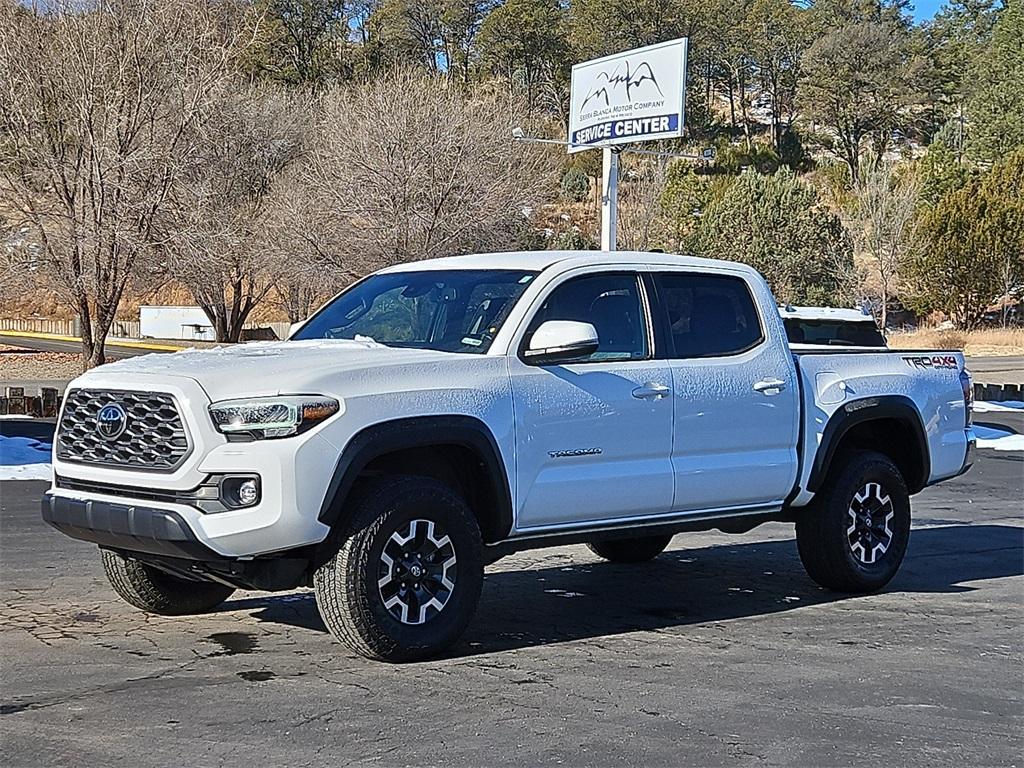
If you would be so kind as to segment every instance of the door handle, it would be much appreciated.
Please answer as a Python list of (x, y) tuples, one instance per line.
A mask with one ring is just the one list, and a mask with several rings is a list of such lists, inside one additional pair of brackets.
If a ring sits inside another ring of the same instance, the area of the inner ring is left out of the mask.
[(779, 393), (787, 386), (784, 381), (777, 379), (764, 379), (753, 384), (753, 389), (766, 395), (774, 395)]
[(650, 382), (642, 386), (636, 388), (632, 390), (633, 397), (640, 399), (659, 399), (668, 396), (671, 391), (669, 387), (655, 382)]

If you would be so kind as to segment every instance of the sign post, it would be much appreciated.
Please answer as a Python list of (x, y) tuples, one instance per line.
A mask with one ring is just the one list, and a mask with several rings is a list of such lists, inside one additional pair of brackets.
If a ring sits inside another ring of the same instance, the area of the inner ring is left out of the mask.
[(612, 251), (616, 250), (617, 214), (618, 158), (618, 152), (610, 146), (603, 146), (602, 151), (601, 224), (601, 250)]
[(683, 38), (601, 58), (575, 65), (572, 69), (568, 146), (570, 153), (601, 147), (603, 156), (601, 246), (603, 250), (616, 250), (618, 160), (618, 145), (640, 141), (682, 137), (684, 128), (687, 40)]

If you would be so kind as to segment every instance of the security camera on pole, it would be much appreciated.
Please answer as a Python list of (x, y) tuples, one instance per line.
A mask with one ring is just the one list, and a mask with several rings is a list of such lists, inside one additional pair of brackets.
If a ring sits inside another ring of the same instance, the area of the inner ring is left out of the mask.
[(684, 128), (687, 40), (683, 38), (609, 56), (575, 65), (572, 69), (568, 145), (570, 153), (601, 147), (603, 155), (601, 249), (611, 251), (616, 249), (618, 154), (624, 144), (642, 141), (682, 137)]

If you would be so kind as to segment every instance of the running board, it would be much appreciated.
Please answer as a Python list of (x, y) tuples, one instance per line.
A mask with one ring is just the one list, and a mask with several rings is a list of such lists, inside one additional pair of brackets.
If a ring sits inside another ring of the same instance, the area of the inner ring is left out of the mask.
[(742, 511), (694, 513), (668, 519), (649, 520), (628, 524), (617, 523), (610, 525), (549, 531), (541, 533), (516, 536), (484, 546), (485, 563), (490, 563), (515, 552), (555, 546), (586, 543), (594, 541), (661, 535), (710, 530), (717, 528), (727, 533), (744, 533), (766, 522), (792, 520), (791, 514), (775, 505), (767, 507), (750, 508)]

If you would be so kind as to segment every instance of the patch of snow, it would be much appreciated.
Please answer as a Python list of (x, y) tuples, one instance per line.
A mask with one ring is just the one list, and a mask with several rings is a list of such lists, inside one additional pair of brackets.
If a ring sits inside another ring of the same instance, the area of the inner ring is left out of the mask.
[(1024, 410), (1024, 401), (1004, 401), (998, 402), (980, 401), (976, 401), (973, 406), (974, 413), (1001, 412), (1015, 412)]
[(993, 428), (981, 425), (975, 425), (973, 429), (977, 438), (977, 448), (986, 448), (1001, 451), (1024, 451), (1024, 435), (1016, 434), (1007, 430)]
[(32, 463), (34, 464), (16, 465), (0, 465), (0, 480), (52, 480), (52, 466), (48, 463)]
[(50, 461), (52, 450), (52, 444), (33, 438), (0, 436), (0, 466), (17, 466), (46, 463)]
[(1009, 451), (1024, 452), (1024, 435), (1015, 434), (994, 440), (989, 440), (979, 439), (977, 444), (979, 448), (988, 448), (1000, 451)]
[(549, 589), (544, 592), (550, 594), (552, 594), (561, 597), (567, 598), (584, 597), (586, 594), (577, 592), (558, 589)]
[(1011, 452), (1024, 452), (1024, 435), (1018, 435), (1015, 434), (993, 440), (987, 439), (980, 439), (976, 442), (979, 448), (986, 448), (998, 451)]

